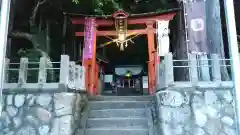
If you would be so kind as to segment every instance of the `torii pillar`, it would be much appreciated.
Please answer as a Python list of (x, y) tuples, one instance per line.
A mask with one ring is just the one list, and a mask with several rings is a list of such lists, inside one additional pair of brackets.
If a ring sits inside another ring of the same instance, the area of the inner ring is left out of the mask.
[(91, 61), (90, 77), (89, 80), (90, 78), (89, 82), (90, 80), (90, 89), (89, 87), (90, 94), (95, 95), (96, 93), (96, 89), (97, 87), (95, 81), (97, 77), (98, 80), (98, 76), (96, 76), (96, 67), (97, 69), (96, 63), (97, 65), (96, 58), (96, 47), (97, 33), (96, 35), (97, 30), (97, 26), (95, 23), (94, 28), (94, 35), (93, 46), (92, 50), (93, 48), (93, 55)]
[(147, 29), (148, 48), (149, 61), (148, 62), (148, 90), (150, 95), (153, 95), (154, 93), (155, 86), (156, 82), (155, 75), (156, 77), (155, 72), (155, 51), (156, 53), (155, 45), (155, 41), (154, 36), (155, 30), (153, 26), (154, 24), (154, 22), (150, 21), (146, 23)]
[(96, 54), (96, 49), (97, 31), (97, 26), (95, 20), (94, 20), (92, 28), (90, 31), (85, 31), (86, 34), (89, 34), (89, 32), (91, 33), (90, 36), (91, 36), (90, 39), (91, 39), (90, 41), (87, 37), (90, 35), (87, 35), (83, 38), (87, 38), (87, 39), (83, 41), (86, 42), (84, 47), (83, 56), (83, 66), (84, 66), (86, 70), (85, 75), (85, 81), (86, 89), (87, 89), (89, 94), (91, 95), (95, 95), (96, 93), (96, 89), (97, 87), (95, 81), (98, 76), (96, 73)]

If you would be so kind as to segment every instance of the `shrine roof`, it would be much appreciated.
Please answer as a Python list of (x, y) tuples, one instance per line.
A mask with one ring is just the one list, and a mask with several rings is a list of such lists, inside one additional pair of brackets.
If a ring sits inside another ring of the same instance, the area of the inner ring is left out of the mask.
[[(161, 11), (151, 12), (146, 13), (132, 14), (129, 13), (129, 17), (132, 18), (138, 18), (147, 17), (154, 16), (165, 15), (167, 14), (179, 12), (182, 9), (180, 8), (174, 8), (172, 9), (165, 10)], [(66, 13), (65, 11), (65, 15), (66, 15), (70, 17), (78, 17), (82, 18), (87, 17), (94, 17), (100, 19), (110, 19), (112, 18), (112, 14), (110, 15), (88, 15), (84, 14), (72, 13)]]

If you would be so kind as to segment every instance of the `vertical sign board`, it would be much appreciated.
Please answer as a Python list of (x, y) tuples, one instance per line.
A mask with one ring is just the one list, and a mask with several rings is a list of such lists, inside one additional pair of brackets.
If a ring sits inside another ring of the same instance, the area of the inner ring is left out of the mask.
[(93, 57), (93, 53), (94, 37), (94, 32), (95, 18), (87, 18), (89, 17), (85, 18), (84, 33), (84, 43), (83, 56), (83, 60), (86, 59), (91, 59)]
[(158, 56), (165, 56), (165, 54), (169, 53), (169, 46), (170, 48), (169, 44), (170, 46), (169, 34), (168, 36), (169, 32), (169, 21), (162, 20), (158, 20), (157, 23), (157, 31), (158, 47)]
[(6, 49), (7, 43), (8, 26), (9, 23), (10, 7), (11, 0), (1, 0), (0, 11), (0, 43), (0, 114), (1, 116), (2, 108), (2, 93), (4, 80), (5, 62)]
[(198, 53), (196, 54), (203, 53), (207, 53), (209, 52), (209, 48), (207, 43), (206, 26), (206, 13), (205, 4), (205, 0), (188, 0), (184, 3), (186, 14), (186, 18), (188, 37), (188, 42), (189, 40), (188, 46), (189, 44), (188, 48), (190, 53)]
[(209, 72), (209, 68), (205, 65), (208, 65), (207, 57), (206, 54), (210, 53), (210, 48), (207, 41), (206, 12), (206, 0), (187, 0), (184, 4), (185, 7), (187, 28), (188, 36), (187, 35), (188, 41), (188, 52), (191, 53), (197, 54), (199, 60), (200, 59), (202, 60), (198, 61), (201, 67), (198, 68), (200, 74), (199, 75), (200, 79), (204, 81), (208, 81), (210, 78)]
[(157, 38), (158, 46), (157, 57), (158, 61), (157, 59), (156, 72), (156, 82), (157, 82), (156, 86), (158, 90), (160, 87), (161, 82), (162, 84), (160, 77), (161, 72), (160, 65), (160, 56), (164, 56), (169, 53), (170, 42), (169, 35), (169, 21), (163, 20), (158, 20), (157, 23)]

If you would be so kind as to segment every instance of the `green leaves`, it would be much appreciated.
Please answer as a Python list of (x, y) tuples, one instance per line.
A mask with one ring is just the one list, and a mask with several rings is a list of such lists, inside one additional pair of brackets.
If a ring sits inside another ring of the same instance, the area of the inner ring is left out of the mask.
[(72, 0), (73, 3), (78, 4), (79, 4), (79, 0)]
[(167, 0), (72, 0), (72, 3), (78, 4), (78, 5), (75, 11), (72, 12), (76, 12), (80, 11), (80, 13), (94, 15), (102, 15), (102, 16), (106, 15), (110, 15), (116, 11), (119, 10), (123, 10), (131, 14), (145, 13), (150, 12), (155, 12), (165, 10), (171, 8), (176, 8), (176, 1), (174, 2)]

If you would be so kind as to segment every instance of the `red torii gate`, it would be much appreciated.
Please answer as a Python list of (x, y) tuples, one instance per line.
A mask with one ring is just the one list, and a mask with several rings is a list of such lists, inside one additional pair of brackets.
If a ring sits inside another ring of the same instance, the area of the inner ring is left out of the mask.
[[(168, 21), (172, 20), (174, 16), (175, 16), (177, 11), (175, 10), (171, 10), (171, 11), (163, 13), (153, 14), (147, 14), (143, 16), (136, 16), (138, 15), (130, 16), (127, 20), (128, 24), (135, 25), (143, 24), (147, 27), (143, 29), (129, 30), (127, 30), (127, 31), (129, 35), (133, 33), (135, 34), (142, 35), (147, 35), (148, 43), (148, 53), (149, 57), (148, 66), (148, 90), (150, 95), (154, 94), (154, 89), (156, 85), (156, 74), (155, 67), (157, 60), (156, 56), (155, 39), (156, 28), (154, 28), (155, 25), (157, 20), (163, 20)], [(96, 18), (95, 22), (96, 22), (94, 30), (94, 39), (93, 54), (92, 59), (90, 59), (86, 60), (82, 63), (86, 70), (86, 87), (90, 95), (95, 95), (99, 93), (97, 90), (98, 78), (98, 72), (99, 72), (98, 68), (99, 68), (96, 62), (96, 44), (97, 36), (117, 36), (117, 32), (115, 31), (101, 31), (97, 30), (97, 27), (104, 26), (114, 26), (114, 21), (112, 17), (105, 18), (101, 17), (100, 18)], [(77, 16), (79, 17), (72, 17), (72, 24), (79, 25), (84, 25), (85, 21), (85, 17), (81, 17)], [(75, 32), (75, 36), (84, 36), (84, 32)]]

